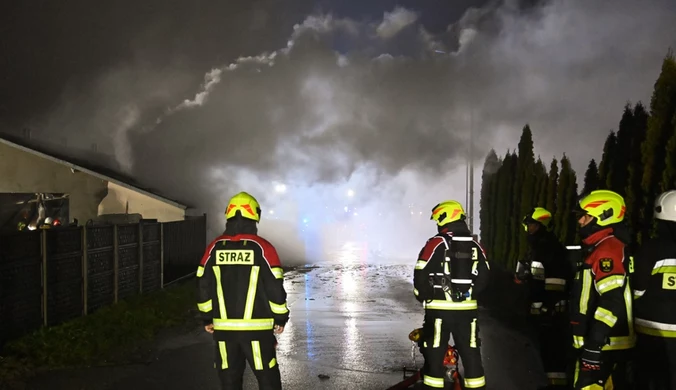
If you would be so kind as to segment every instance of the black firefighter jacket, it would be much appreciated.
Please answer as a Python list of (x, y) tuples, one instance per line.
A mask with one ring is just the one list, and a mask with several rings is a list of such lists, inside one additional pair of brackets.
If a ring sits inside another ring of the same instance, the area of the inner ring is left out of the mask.
[(658, 220), (658, 234), (656, 238), (649, 241), (642, 246), (640, 253), (636, 256), (635, 271), (633, 276), (635, 328), (637, 333), (645, 334), (660, 337), (676, 338), (676, 278), (676, 223)]
[(198, 307), (205, 325), (213, 323), (216, 340), (224, 332), (241, 332), (270, 331), (277, 325), (284, 326), (289, 319), (289, 311), (286, 302), (287, 295), (283, 285), (284, 277), (279, 257), (274, 247), (259, 235), (241, 234), (233, 236), (221, 236), (214, 240), (207, 248), (197, 272), (198, 284)]
[[(476, 296), (487, 288), (489, 281), (489, 265), (482, 247), (472, 237), (468, 229), (463, 226), (451, 230), (445, 230), (428, 240), (420, 252), (414, 270), (414, 294), (417, 300), (423, 303), (426, 310), (474, 310), (478, 308)], [(440, 278), (451, 273), (455, 274), (455, 278), (464, 279), (471, 284), (467, 285), (466, 299), (459, 302), (454, 301), (439, 285)], [(445, 259), (448, 254), (450, 261), (447, 265)], [(433, 283), (429, 282), (432, 277)]]

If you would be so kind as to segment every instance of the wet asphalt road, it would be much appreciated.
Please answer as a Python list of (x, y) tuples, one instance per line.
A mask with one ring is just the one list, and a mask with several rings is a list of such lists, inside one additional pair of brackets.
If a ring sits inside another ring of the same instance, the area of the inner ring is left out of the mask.
[[(422, 324), (422, 306), (413, 298), (411, 285), (412, 265), (370, 265), (354, 263), (342, 265), (323, 265), (315, 268), (289, 272), (285, 278), (291, 317), (284, 333), (279, 336), (278, 358), (285, 390), (324, 389), (384, 390), (402, 380), (402, 367), (412, 367), (414, 363), (408, 333)], [(164, 390), (183, 389), (219, 390), (219, 383), (213, 365), (211, 336), (198, 329), (190, 333), (171, 337), (162, 342), (153, 361), (149, 364), (58, 372), (38, 378), (27, 388), (56, 390), (63, 389), (160, 389)], [(480, 321), (483, 357), (489, 390), (529, 390), (544, 382), (535, 350), (524, 336), (492, 319), (489, 312), (481, 310)], [(258, 389), (251, 371), (247, 369), (245, 376), (245, 389)], [(423, 360), (416, 348), (416, 366), (421, 367)], [(318, 379), (319, 374), (329, 375), (329, 379)]]

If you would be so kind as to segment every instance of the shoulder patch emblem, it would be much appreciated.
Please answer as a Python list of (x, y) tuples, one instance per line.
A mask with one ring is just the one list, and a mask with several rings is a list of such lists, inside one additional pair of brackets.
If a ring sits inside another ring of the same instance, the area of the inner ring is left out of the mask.
[(599, 262), (600, 266), (600, 270), (604, 272), (604, 273), (608, 273), (612, 271), (613, 269), (613, 260), (609, 258), (601, 258)]

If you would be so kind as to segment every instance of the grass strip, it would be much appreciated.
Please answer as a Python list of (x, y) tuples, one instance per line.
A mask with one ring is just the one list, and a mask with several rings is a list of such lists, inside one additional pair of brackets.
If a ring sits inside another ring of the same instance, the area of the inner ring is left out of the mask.
[(163, 329), (184, 324), (194, 317), (194, 311), (196, 303), (196, 291), (194, 279), (190, 279), (160, 291), (132, 297), (110, 306), (104, 307), (89, 315), (52, 327), (43, 328), (8, 343), (0, 354), (0, 383), (9, 383), (24, 379), (39, 371), (57, 369), (122, 363), (146, 342), (150, 341)]

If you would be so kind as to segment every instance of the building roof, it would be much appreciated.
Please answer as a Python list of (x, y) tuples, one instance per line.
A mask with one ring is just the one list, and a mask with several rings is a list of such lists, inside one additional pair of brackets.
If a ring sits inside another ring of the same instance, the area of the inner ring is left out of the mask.
[(0, 134), (0, 143), (21, 150), (25, 152), (51, 161), (67, 167), (115, 184), (179, 208), (186, 210), (188, 206), (179, 202), (160, 195), (155, 191), (142, 187), (132, 179), (104, 167), (98, 167), (90, 163), (72, 158), (60, 156), (56, 153), (44, 150), (38, 150), (35, 145), (28, 145), (28, 142), (18, 137), (14, 137), (7, 134)]

